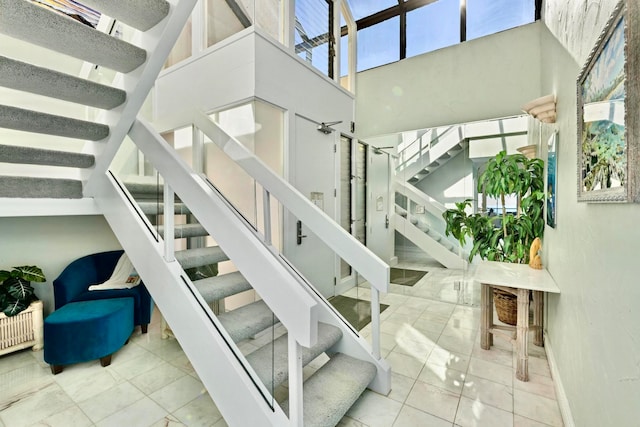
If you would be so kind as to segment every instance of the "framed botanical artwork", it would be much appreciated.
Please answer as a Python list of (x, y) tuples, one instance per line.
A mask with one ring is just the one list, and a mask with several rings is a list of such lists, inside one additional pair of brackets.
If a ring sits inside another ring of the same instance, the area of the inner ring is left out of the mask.
[(640, 202), (640, 166), (638, 155), (640, 147), (639, 132), (640, 122), (639, 118), (640, 86), (639, 62), (640, 36), (638, 28), (640, 6), (637, 0), (623, 0), (617, 5), (589, 56), (579, 76), (577, 83), (578, 117), (578, 200), (589, 202)]
[(546, 222), (550, 227), (555, 228), (556, 226), (556, 213), (557, 191), (557, 151), (556, 147), (557, 141), (557, 132), (554, 132), (550, 137), (548, 141), (547, 177), (546, 208)]

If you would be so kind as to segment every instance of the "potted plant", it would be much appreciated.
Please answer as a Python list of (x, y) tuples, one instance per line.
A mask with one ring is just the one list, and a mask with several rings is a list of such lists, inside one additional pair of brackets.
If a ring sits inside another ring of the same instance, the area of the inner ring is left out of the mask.
[(29, 304), (37, 299), (34, 288), (31, 286), (31, 282), (44, 282), (46, 279), (41, 269), (35, 266), (23, 266), (19, 267), (15, 267), (11, 270), (0, 270), (0, 312), (4, 313), (7, 317), (16, 315), (29, 307)]
[[(467, 237), (473, 238), (473, 246), (469, 255), (470, 263), (476, 255), (485, 260), (521, 263), (529, 263), (531, 244), (536, 237), (541, 238), (544, 231), (543, 207), (544, 203), (544, 177), (543, 161), (539, 159), (529, 159), (521, 153), (508, 155), (502, 150), (496, 157), (488, 161), (486, 169), (478, 179), (478, 191), (500, 200), (502, 210), (500, 218), (479, 214), (468, 214), (467, 210), (472, 205), (469, 199), (456, 204), (456, 208), (447, 210), (443, 214), (446, 224), (445, 235), (451, 234), (464, 246)], [(517, 206), (515, 214), (507, 214), (505, 200), (507, 195), (517, 195)], [(502, 322), (515, 324), (515, 315), (497, 312)], [(499, 294), (496, 300), (511, 299), (511, 295)], [(515, 300), (511, 304), (515, 310)]]

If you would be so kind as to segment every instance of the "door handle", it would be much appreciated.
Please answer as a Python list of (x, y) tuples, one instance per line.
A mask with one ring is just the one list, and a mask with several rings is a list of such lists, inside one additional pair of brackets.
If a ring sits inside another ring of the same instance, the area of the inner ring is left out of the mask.
[(302, 234), (302, 223), (301, 221), (297, 221), (296, 227), (297, 229), (297, 245), (301, 245), (302, 241), (302, 238), (306, 238), (308, 236)]

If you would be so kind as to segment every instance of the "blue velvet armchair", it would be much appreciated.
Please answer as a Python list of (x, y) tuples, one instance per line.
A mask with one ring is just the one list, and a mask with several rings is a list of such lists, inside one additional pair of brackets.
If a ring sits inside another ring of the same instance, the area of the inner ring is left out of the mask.
[(119, 259), (125, 251), (118, 250), (87, 255), (76, 260), (67, 266), (53, 283), (55, 304), (56, 310), (68, 303), (72, 302), (129, 297), (133, 298), (134, 306), (134, 325), (140, 325), (142, 333), (146, 333), (150, 322), (153, 302), (150, 295), (143, 283), (130, 289), (88, 290), (89, 286), (102, 283), (110, 277)]

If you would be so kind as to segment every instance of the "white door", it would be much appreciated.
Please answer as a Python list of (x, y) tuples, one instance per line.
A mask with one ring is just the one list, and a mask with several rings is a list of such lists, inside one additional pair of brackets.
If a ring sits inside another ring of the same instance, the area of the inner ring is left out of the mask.
[[(335, 205), (336, 201), (335, 190), (335, 160), (334, 145), (336, 141), (336, 133), (325, 134), (317, 130), (318, 124), (301, 116), (295, 116), (295, 140), (291, 142), (291, 167), (290, 171), (291, 181), (294, 186), (329, 216), (335, 218)], [(312, 233), (306, 225), (295, 217), (289, 216), (287, 220), (285, 255), (289, 260), (322, 295), (328, 298), (335, 295), (336, 263), (335, 253), (321, 241), (319, 237)]]
[(367, 204), (368, 217), (367, 226), (367, 247), (385, 262), (390, 262), (393, 253), (394, 237), (394, 230), (391, 222), (391, 207), (395, 203), (392, 188), (391, 175), (392, 160), (387, 152), (380, 150), (368, 149), (367, 188), (368, 197)]

